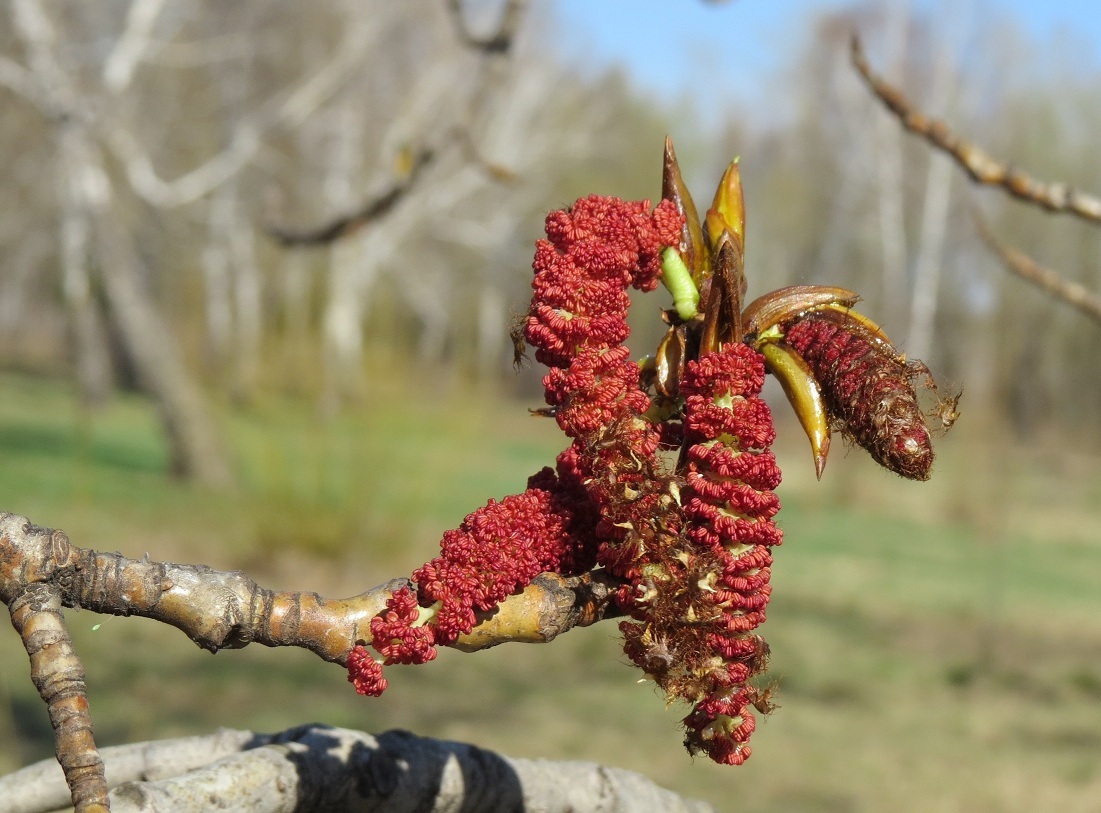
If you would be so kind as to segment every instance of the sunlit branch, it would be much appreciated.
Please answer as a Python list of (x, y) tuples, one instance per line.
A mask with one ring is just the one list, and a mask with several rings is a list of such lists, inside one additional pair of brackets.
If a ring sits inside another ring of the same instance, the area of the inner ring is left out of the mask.
[(1101, 297), (1080, 284), (1066, 279), (1054, 270), (1039, 264), (1023, 252), (1003, 244), (994, 236), (981, 216), (976, 210), (973, 214), (980, 235), (990, 251), (994, 253), (1008, 270), (1036, 286), (1048, 294), (1074, 307), (1096, 322), (1101, 322)]
[(957, 136), (944, 121), (928, 117), (914, 107), (901, 91), (873, 72), (866, 59), (859, 38), (854, 36), (851, 43), (851, 56), (853, 65), (874, 95), (895, 115), (904, 128), (922, 137), (935, 147), (951, 156), (977, 184), (999, 187), (1014, 197), (1053, 212), (1071, 214), (1097, 225), (1101, 225), (1101, 198), (1077, 191), (1066, 183), (1044, 183), (1015, 168), (994, 158), (985, 151)]
[(55, 735), (55, 753), (71, 793), (72, 803), (80, 813), (96, 813), (107, 810), (107, 788), (103, 762), (94, 743), (83, 665), (76, 654), (62, 614), (61, 590), (50, 583), (31, 583), (10, 600), (5, 592), (13, 626), (19, 634), (30, 660), (32, 680), (46, 705)]
[[(395, 591), (410, 584), (399, 578), (347, 599), (327, 599), (314, 593), (266, 590), (240, 571), (219, 571), (208, 567), (129, 559), (117, 553), (103, 553), (72, 545), (63, 532), (37, 527), (21, 516), (0, 512), (0, 599), (7, 605), (30, 657), (32, 678), (48, 706), (57, 738), (57, 754), (76, 799), (90, 800), (77, 811), (99, 811), (106, 793), (102, 768), (91, 733), (82, 664), (71, 645), (61, 612), (62, 606), (121, 616), (135, 615), (155, 619), (178, 628), (200, 647), (211, 651), (240, 648), (252, 643), (306, 648), (326, 660), (343, 664), (354, 645), (371, 641), (370, 621)], [(586, 626), (618, 613), (611, 599), (619, 582), (599, 571), (569, 578), (547, 573), (504, 602), (452, 646), (470, 652), (509, 642), (543, 643), (576, 626)]]

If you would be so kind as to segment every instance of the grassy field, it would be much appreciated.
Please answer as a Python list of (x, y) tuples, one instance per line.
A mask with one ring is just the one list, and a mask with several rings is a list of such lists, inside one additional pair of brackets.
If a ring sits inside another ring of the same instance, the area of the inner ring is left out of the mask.
[[(303, 652), (254, 648), (210, 656), (178, 633), (149, 621), (69, 613), (73, 634), (88, 669), (93, 715), (101, 745), (209, 731), (220, 725), (271, 731), (310, 720), (375, 731), (392, 727), (468, 741), (518, 756), (590, 759), (638, 770), (669, 787), (731, 811), (1094, 811), (1101, 796), (1101, 456), (1050, 444), (1027, 447), (995, 443), (995, 431), (968, 413), (941, 443), (934, 480), (916, 485), (879, 471), (864, 454), (838, 447), (819, 485), (797, 427), (781, 425), (785, 545), (777, 551), (773, 600), (764, 633), (771, 643), (780, 709), (758, 728), (751, 761), (737, 769), (688, 758), (680, 744), (678, 717), (624, 660), (612, 624), (572, 632), (549, 646), (509, 645), (469, 656), (447, 650), (432, 665), (391, 669), (391, 689), (379, 700), (356, 697), (342, 670)], [(322, 421), (303, 403), (275, 402), (224, 418), (243, 484), (238, 493), (215, 493), (178, 484), (164, 474), (166, 455), (148, 404), (128, 396), (92, 416), (82, 414), (68, 385), (54, 380), (0, 375), (0, 507), (65, 530), (78, 545), (246, 570), (267, 586), (349, 595), (412, 569), (433, 555), (440, 533), (486, 500), (519, 490), (528, 474), (551, 461), (563, 443), (551, 422), (529, 418), (521, 404), (460, 390), (443, 393), (412, 381), (380, 384), (357, 413)], [(0, 644), (0, 771), (51, 755), (52, 737), (13, 631)]]

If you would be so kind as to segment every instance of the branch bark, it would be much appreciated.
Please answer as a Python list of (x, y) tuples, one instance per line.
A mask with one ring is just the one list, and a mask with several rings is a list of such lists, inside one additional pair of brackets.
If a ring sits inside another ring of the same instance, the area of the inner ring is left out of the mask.
[(851, 62), (870, 90), (895, 116), (904, 128), (923, 138), (936, 148), (950, 155), (975, 183), (999, 187), (1012, 196), (1050, 211), (1071, 214), (1096, 225), (1101, 225), (1101, 198), (1077, 191), (1065, 183), (1044, 183), (996, 159), (978, 147), (957, 136), (943, 120), (929, 118), (914, 107), (900, 90), (885, 81), (873, 72), (864, 54), (859, 38), (854, 36), (851, 42)]
[[(900, 90), (885, 81), (873, 72), (864, 54), (859, 38), (854, 36), (851, 42), (851, 62), (871, 91), (895, 116), (905, 129), (924, 138), (934, 147), (953, 158), (975, 183), (999, 187), (1011, 196), (1051, 212), (1072, 214), (1095, 226), (1101, 226), (1101, 199), (1075, 190), (1065, 183), (1044, 183), (991, 157), (988, 153), (955, 135), (944, 121), (927, 117), (915, 108)], [(992, 234), (976, 213), (976, 219), (982, 240), (1009, 271), (1039, 287), (1048, 294), (1074, 307), (1095, 321), (1101, 322), (1101, 296), (1036, 262), (1019, 250), (1002, 245)]]
[(973, 214), (980, 235), (989, 250), (999, 258), (1006, 269), (1043, 290), (1047, 294), (1072, 306), (1096, 322), (1101, 323), (1101, 297), (1081, 284), (1066, 279), (1057, 272), (1038, 263), (1022, 252), (998, 241), (976, 210)]
[[(711, 806), (662, 789), (640, 774), (587, 762), (557, 762), (511, 758), (467, 744), (423, 738), (398, 729), (377, 735), (313, 724), (270, 735), (226, 729), (207, 736), (142, 743), (104, 749), (114, 813), (150, 813), (169, 809), (177, 813), (200, 813), (214, 808), (273, 813), (292, 809), (304, 813), (315, 811), (485, 811), (535, 810), (560, 813), (709, 813)], [(0, 794), (9, 813), (46, 813), (66, 805), (64, 781), (54, 762), (42, 762), (0, 778)]]
[[(393, 593), (410, 582), (399, 578), (347, 599), (327, 599), (314, 593), (269, 591), (239, 571), (220, 571), (207, 567), (129, 559), (117, 553), (103, 553), (72, 545), (64, 532), (35, 526), (24, 517), (0, 512), (0, 599), (8, 606), (31, 659), (31, 676), (47, 704), (55, 731), (58, 760), (66, 769), (78, 813), (106, 810), (103, 767), (92, 739), (83, 669), (69, 642), (60, 607), (82, 608), (105, 614), (142, 616), (175, 626), (203, 649), (241, 648), (251, 643), (306, 648), (326, 660), (343, 664), (355, 643), (371, 641), (370, 622)], [(586, 626), (619, 613), (612, 600), (618, 582), (600, 570), (570, 578), (544, 573), (523, 591), (509, 598), (452, 646), (468, 653), (507, 642), (543, 643), (576, 626)]]

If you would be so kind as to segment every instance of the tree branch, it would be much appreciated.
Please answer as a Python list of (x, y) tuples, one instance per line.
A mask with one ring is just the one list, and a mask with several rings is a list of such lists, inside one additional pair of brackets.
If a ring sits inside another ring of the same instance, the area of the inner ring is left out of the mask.
[(107, 786), (104, 776), (104, 767), (94, 742), (83, 666), (75, 652), (61, 612), (62, 606), (58, 587), (45, 583), (32, 583), (8, 602), (12, 623), (19, 634), (30, 659), (32, 679), (47, 707), (56, 738), (55, 749), (74, 806), (83, 813), (100, 813), (107, 810)]
[(1063, 278), (1058, 272), (1039, 264), (1022, 252), (999, 242), (978, 212), (974, 210), (973, 214), (979, 234), (989, 250), (997, 256), (1008, 270), (1036, 286), (1048, 294), (1074, 307), (1096, 322), (1101, 323), (1101, 297), (1080, 284)]
[[(0, 599), (8, 606), (31, 660), (31, 676), (48, 706), (55, 733), (58, 760), (65, 769), (78, 813), (106, 810), (103, 771), (91, 734), (82, 666), (69, 641), (61, 611), (62, 606), (115, 615), (149, 617), (177, 627), (202, 648), (215, 651), (258, 643), (268, 646), (294, 646), (308, 649), (327, 661), (344, 664), (354, 645), (371, 641), (370, 620), (381, 611), (390, 595), (410, 582), (399, 578), (347, 599), (327, 599), (315, 593), (268, 591), (239, 571), (220, 571), (207, 567), (129, 559), (117, 553), (102, 553), (72, 545), (64, 532), (37, 527), (24, 517), (0, 512)], [(612, 600), (619, 583), (601, 570), (569, 578), (547, 573), (484, 617), (471, 633), (460, 637), (452, 646), (468, 653), (507, 642), (543, 643), (576, 626), (586, 626), (619, 613)]]
[[(444, 144), (458, 146), (469, 161), (477, 166), (497, 183), (511, 183), (517, 178), (510, 169), (487, 160), (480, 152), (468, 124), (456, 124), (435, 138), (439, 148), (422, 148), (411, 158), (411, 166), (405, 175), (386, 189), (371, 197), (353, 212), (339, 216), (319, 226), (308, 228), (300, 228), (270, 224), (265, 229), (276, 242), (286, 247), (325, 245), (347, 236), (389, 213), (403, 198), (414, 192), (424, 170), (437, 160)], [(527, 7), (527, 0), (507, 0), (495, 32), (483, 37), (476, 37), (469, 32), (464, 22), (461, 0), (448, 0), (447, 8), (460, 40), (465, 47), (479, 52), (485, 61), (496, 61), (509, 56)], [(492, 71), (484, 71), (477, 96), (487, 96), (496, 83)]]
[[(213, 809), (243, 809), (264, 813), (293, 809), (302, 813), (372, 809), (376, 811), (529, 810), (565, 813), (708, 813), (712, 807), (660, 788), (638, 773), (587, 762), (557, 762), (509, 758), (471, 745), (419, 737), (397, 729), (374, 737), (365, 733), (314, 724), (271, 735), (225, 729), (211, 735), (128, 745), (104, 750), (115, 813), (149, 813), (157, 810), (196, 813)], [(64, 781), (53, 762), (42, 762), (0, 778), (0, 795), (10, 813), (45, 813), (66, 805)]]
[[(874, 95), (892, 112), (905, 129), (922, 137), (935, 147), (953, 158), (975, 183), (999, 187), (1015, 198), (1052, 212), (1072, 214), (1094, 225), (1101, 226), (1101, 199), (1075, 190), (1065, 183), (1043, 183), (1022, 172), (996, 160), (983, 150), (955, 135), (944, 121), (929, 118), (916, 109), (899, 90), (871, 71), (858, 36), (854, 35), (851, 42), (851, 62)], [(1101, 322), (1101, 297), (1079, 284), (1068, 280), (1052, 269), (1040, 265), (1022, 252), (1002, 244), (994, 237), (976, 210), (974, 216), (981, 238), (1007, 269), (1054, 297), (1074, 307), (1095, 321)]]
[(935, 147), (951, 156), (977, 184), (1000, 187), (1012, 196), (1050, 211), (1074, 215), (1095, 225), (1101, 225), (1101, 198), (1076, 191), (1066, 183), (1044, 183), (994, 158), (978, 147), (958, 137), (944, 121), (927, 117), (913, 106), (902, 92), (874, 73), (867, 62), (859, 38), (854, 35), (851, 44), (851, 62), (871, 91), (895, 116), (905, 129), (922, 137)]
[(259, 151), (268, 132), (277, 127), (295, 127), (327, 100), (346, 80), (370, 44), (369, 16), (356, 10), (349, 12), (342, 39), (333, 56), (322, 68), (271, 98), (254, 113), (242, 119), (235, 129), (229, 145), (221, 152), (173, 180), (167, 181), (159, 176), (148, 153), (133, 134), (117, 121), (105, 122), (99, 127), (117, 160), (123, 165), (132, 188), (152, 205), (168, 208), (184, 205), (202, 197), (240, 171)]
[(127, 89), (131, 82), (137, 66), (150, 46), (150, 35), (164, 4), (164, 0), (132, 0), (127, 16), (126, 26), (105, 62), (103, 73), (104, 82), (112, 92), (117, 94)]
[(409, 191), (423, 172), (434, 160), (435, 153), (428, 149), (423, 149), (413, 157), (407, 174), (388, 188), (370, 199), (354, 212), (339, 217), (318, 227), (302, 229), (276, 225), (267, 225), (266, 232), (282, 246), (312, 246), (330, 243), (346, 236), (367, 225), (391, 211)]

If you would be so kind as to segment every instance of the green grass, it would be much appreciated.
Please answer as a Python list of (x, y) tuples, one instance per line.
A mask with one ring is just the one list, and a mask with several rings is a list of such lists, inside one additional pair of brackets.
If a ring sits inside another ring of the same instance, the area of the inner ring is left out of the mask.
[[(1090, 811), (1101, 794), (1101, 457), (1083, 452), (1007, 446), (966, 416), (944, 441), (933, 481), (914, 484), (880, 472), (864, 455), (837, 448), (822, 483), (816, 483), (797, 427), (781, 425), (785, 543), (777, 552), (767, 636), (781, 709), (759, 725), (750, 762), (732, 770), (687, 757), (680, 744), (677, 717), (625, 661), (612, 624), (572, 632), (549, 646), (504, 646), (471, 656), (447, 650), (431, 665), (391, 669), (391, 687), (381, 699), (356, 697), (341, 670), (304, 652), (253, 648), (211, 656), (175, 631), (149, 621), (69, 613), (75, 642), (86, 663), (97, 735), (102, 745), (209, 731), (220, 725), (273, 731), (309, 720), (377, 731), (392, 727), (472, 742), (519, 756), (590, 759), (639, 770), (669, 787), (733, 811)], [(439, 534), (487, 499), (514, 492), (563, 445), (552, 422), (528, 417), (523, 405), (458, 389), (445, 395), (414, 381), (380, 381), (360, 410), (322, 421), (308, 403), (273, 400), (222, 418), (238, 462), (242, 489), (226, 494), (182, 485), (165, 475), (166, 455), (152, 412), (140, 398), (124, 397), (94, 415), (82, 415), (68, 385), (47, 379), (2, 375), (0, 389), (0, 507), (66, 530), (78, 545), (247, 570), (267, 586), (347, 595), (409, 571), (434, 554)], [(11, 727), (0, 770), (50, 755), (53, 739), (13, 632), (0, 639), (0, 737)]]

